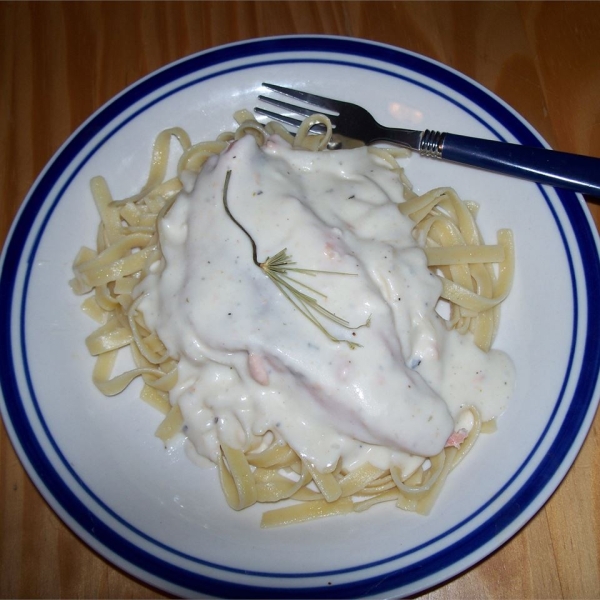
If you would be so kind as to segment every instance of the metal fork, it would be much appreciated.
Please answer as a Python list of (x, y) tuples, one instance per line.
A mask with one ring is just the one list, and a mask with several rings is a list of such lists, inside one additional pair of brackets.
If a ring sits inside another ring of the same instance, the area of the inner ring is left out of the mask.
[[(317, 108), (295, 105), (271, 96), (259, 95), (259, 100), (276, 106), (281, 109), (306, 117), (317, 113), (326, 115), (331, 120), (335, 135), (340, 142), (337, 146), (342, 148), (379, 142), (390, 142), (417, 151), (420, 155), (450, 161), (516, 177), (600, 197), (600, 159), (591, 157), (526, 146), (428, 130), (421, 131), (385, 127), (378, 123), (366, 109), (354, 104), (264, 82), (264, 87)], [(255, 112), (297, 128), (302, 120), (256, 106)]]

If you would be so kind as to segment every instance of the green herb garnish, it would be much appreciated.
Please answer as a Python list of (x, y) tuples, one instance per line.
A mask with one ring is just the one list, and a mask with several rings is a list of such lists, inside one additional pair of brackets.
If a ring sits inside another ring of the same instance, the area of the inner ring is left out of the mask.
[(324, 274), (356, 276), (356, 274), (322, 270), (306, 269), (294, 266), (296, 264), (285, 248), (262, 262), (258, 260), (256, 243), (250, 234), (236, 219), (229, 210), (227, 199), (228, 188), (232, 170), (227, 170), (223, 191), (223, 205), (228, 216), (246, 235), (251, 243), (253, 255), (253, 261), (269, 278), (278, 288), (281, 292), (294, 306), (301, 313), (332, 341), (338, 343), (346, 343), (352, 350), (361, 345), (350, 340), (336, 338), (327, 330), (318, 317), (323, 317), (349, 330), (355, 330), (370, 325), (370, 316), (364, 324), (357, 327), (350, 326), (349, 322), (323, 307), (314, 297), (298, 289), (297, 285), (320, 297), (327, 298), (323, 293), (292, 277), (287, 273), (292, 272), (313, 276)]

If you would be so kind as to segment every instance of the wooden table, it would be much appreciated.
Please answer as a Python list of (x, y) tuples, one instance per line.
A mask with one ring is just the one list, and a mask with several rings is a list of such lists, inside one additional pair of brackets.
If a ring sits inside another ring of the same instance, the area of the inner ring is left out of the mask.
[[(178, 58), (217, 45), (260, 36), (303, 33), (338, 34), (393, 44), (429, 56), (459, 70), (496, 92), (532, 123), (555, 148), (600, 157), (600, 2), (284, 2), (0, 2), (0, 242), (4, 241), (13, 218), (31, 183), (60, 145), (85, 118), (130, 83)], [(483, 562), (448, 583), (423, 595), (428, 598), (600, 598), (600, 420), (598, 416), (585, 444), (571, 471), (549, 502), (519, 534)], [(0, 597), (9, 598), (87, 597), (92, 598), (151, 598), (164, 596), (109, 565), (74, 536), (46, 505), (23, 470), (2, 427), (0, 434)], [(600, 224), (600, 206), (590, 205), (596, 221)]]

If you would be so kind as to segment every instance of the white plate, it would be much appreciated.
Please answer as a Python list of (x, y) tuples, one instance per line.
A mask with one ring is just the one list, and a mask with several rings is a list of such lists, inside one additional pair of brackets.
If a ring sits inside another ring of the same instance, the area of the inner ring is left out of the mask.
[(382, 504), (365, 513), (270, 531), (258, 529), (260, 506), (236, 514), (225, 506), (215, 472), (194, 467), (178, 450), (166, 452), (152, 433), (160, 417), (137, 398), (137, 387), (116, 398), (103, 398), (91, 385), (92, 362), (82, 341), (93, 328), (67, 285), (72, 261), (80, 245), (93, 244), (97, 218), (87, 184), (93, 175), (105, 175), (116, 198), (137, 191), (145, 181), (154, 134), (166, 126), (181, 125), (199, 142), (233, 127), (232, 113), (241, 107), (252, 109), (263, 80), (303, 88), (362, 104), (386, 125), (437, 129), (540, 146), (544, 140), (517, 114), (484, 88), (445, 66), (400, 49), (354, 39), (304, 36), (255, 40), (213, 49), (174, 63), (127, 89), (93, 116), (69, 139), (36, 181), (15, 222), (3, 253), (1, 277), (2, 415), (22, 463), (51, 506), (83, 540), (119, 567), (172, 594), (256, 597), (383, 597), (413, 594), (448, 579), (488, 555), (522, 527), (549, 497), (573, 462), (596, 411), (600, 346), (600, 320), (588, 318), (594, 292), (600, 285), (597, 232), (579, 195), (415, 156), (407, 162), (406, 171), (419, 191), (440, 185), (453, 185), (464, 198), (479, 200), (483, 233), (491, 240), (500, 226), (515, 230), (518, 264), (514, 290), (505, 305), (497, 345), (510, 353), (518, 369), (517, 391), (494, 436), (485, 436), (450, 479), (430, 517), (419, 517)]

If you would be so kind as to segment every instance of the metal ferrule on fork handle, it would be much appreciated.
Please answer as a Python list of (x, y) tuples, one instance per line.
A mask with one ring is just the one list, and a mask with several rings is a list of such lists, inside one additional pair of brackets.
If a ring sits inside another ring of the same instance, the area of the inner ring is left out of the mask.
[(419, 144), (419, 152), (421, 156), (436, 158), (442, 158), (443, 145), (446, 133), (429, 130), (426, 130), (422, 132)]

